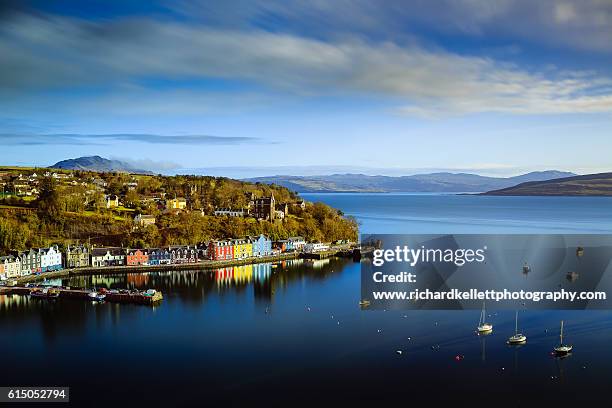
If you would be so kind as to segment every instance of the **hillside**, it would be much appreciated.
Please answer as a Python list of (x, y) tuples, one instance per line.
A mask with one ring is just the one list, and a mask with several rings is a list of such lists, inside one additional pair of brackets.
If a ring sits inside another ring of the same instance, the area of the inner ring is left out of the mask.
[(280, 185), (296, 192), (480, 192), (505, 188), (525, 182), (546, 180), (576, 175), (572, 173), (551, 170), (549, 171), (533, 172), (508, 178), (490, 177), (467, 173), (435, 173), (396, 177), (386, 176), (372, 176), (361, 174), (338, 174), (319, 176), (275, 176), (246, 179), (246, 181)]
[[(284, 187), (250, 183), (226, 178), (205, 176), (170, 176), (77, 170), (47, 171), (37, 168), (8, 167), (0, 169), (0, 255), (9, 251), (50, 245), (88, 242), (92, 244), (131, 247), (153, 247), (195, 244), (215, 239), (244, 237), (265, 234), (275, 241), (293, 236), (301, 236), (310, 242), (346, 240), (356, 241), (358, 229), (355, 220), (322, 203), (305, 202), (297, 195)], [(229, 216), (221, 211), (229, 208), (243, 211), (242, 216)], [(270, 203), (273, 195), (276, 204), (265, 209), (265, 202)], [(255, 211), (259, 199), (264, 214)], [(137, 215), (146, 215), (147, 223), (142, 222)]]
[(50, 168), (69, 170), (83, 170), (99, 172), (118, 172), (142, 174), (153, 174), (149, 171), (135, 168), (129, 164), (122, 161), (108, 159), (95, 155), (97, 156), (88, 156), (64, 160), (60, 161), (49, 167)]
[(524, 196), (612, 196), (612, 173), (600, 173), (563, 178), (545, 181), (523, 183), (513, 187), (495, 190), (483, 193), (485, 195)]

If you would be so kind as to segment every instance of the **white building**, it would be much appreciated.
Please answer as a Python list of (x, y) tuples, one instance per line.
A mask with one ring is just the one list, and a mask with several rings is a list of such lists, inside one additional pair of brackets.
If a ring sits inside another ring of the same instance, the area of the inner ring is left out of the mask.
[(91, 253), (91, 265), (95, 267), (108, 266), (114, 266), (125, 265), (125, 252), (122, 248), (118, 248), (94, 248)]
[(306, 242), (304, 238), (299, 236), (294, 236), (296, 237), (290, 237), (286, 240), (291, 242), (292, 244), (292, 249), (296, 250), (297, 251), (304, 249), (303, 248), (306, 244)]
[(241, 209), (240, 210), (228, 208), (219, 208), (214, 211), (214, 215), (217, 216), (221, 216), (240, 217), (244, 217), (246, 214), (245, 210)]
[(42, 272), (54, 271), (57, 270), (62, 269), (62, 255), (57, 246), (56, 245), (48, 248), (43, 248), (39, 249), (41, 256), (41, 262), (40, 266)]
[(311, 253), (320, 252), (325, 251), (329, 249), (329, 246), (325, 244), (321, 243), (308, 243), (303, 246), (304, 250), (304, 252)]

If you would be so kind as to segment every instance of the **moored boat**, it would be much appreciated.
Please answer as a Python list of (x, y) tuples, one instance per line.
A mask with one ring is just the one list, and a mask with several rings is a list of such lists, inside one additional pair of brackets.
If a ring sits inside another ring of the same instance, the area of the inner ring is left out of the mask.
[(559, 345), (554, 348), (554, 351), (557, 356), (565, 356), (569, 354), (570, 354), (573, 349), (573, 345), (563, 344), (563, 332), (564, 322), (562, 319), (561, 323), (560, 336), (560, 341)]
[(493, 325), (489, 323), (486, 322), (486, 314), (485, 305), (483, 301), (483, 307), (481, 313), (477, 330), (479, 334), (487, 334), (493, 331)]
[(106, 298), (106, 295), (104, 294), (93, 291), (89, 293), (88, 296), (92, 301), (96, 301), (100, 302), (105, 300), (104, 299)]
[(518, 311), (516, 311), (515, 318), (515, 334), (508, 339), (508, 344), (513, 345), (521, 345), (526, 343), (527, 339), (527, 337), (523, 334), (518, 332)]
[(60, 291), (56, 289), (52, 289), (44, 288), (45, 289), (37, 288), (33, 288), (35, 289), (31, 289), (29, 293), (31, 297), (35, 298), (50, 299), (54, 299), (59, 297), (60, 293)]

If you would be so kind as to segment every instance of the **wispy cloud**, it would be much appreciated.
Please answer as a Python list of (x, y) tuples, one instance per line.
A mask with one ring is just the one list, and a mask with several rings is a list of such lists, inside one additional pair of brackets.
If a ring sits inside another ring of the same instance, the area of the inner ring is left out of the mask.
[(0, 144), (9, 145), (71, 145), (75, 144), (86, 145), (106, 145), (118, 142), (136, 142), (154, 144), (181, 145), (233, 145), (251, 142), (258, 139), (247, 137), (228, 137), (204, 135), (167, 135), (145, 134), (24, 134), (6, 133), (0, 135)]
[[(0, 52), (4, 61), (0, 72), (0, 87), (9, 93), (16, 88), (37, 91), (59, 87), (77, 89), (81, 86), (118, 86), (140, 81), (144, 78), (193, 79), (213, 78), (246, 81), (282, 93), (302, 96), (315, 95), (366, 95), (388, 98), (402, 114), (425, 116), (487, 112), (538, 114), (612, 112), (612, 80), (593, 72), (563, 71), (551, 68), (530, 70), (484, 57), (461, 55), (411, 42), (366, 40), (353, 35), (323, 40), (288, 33), (208, 27), (196, 24), (145, 18), (96, 22), (64, 17), (21, 15), (5, 22), (0, 29)], [(165, 143), (165, 139), (147, 137), (148, 143)], [(206, 143), (220, 142), (212, 137)], [(152, 101), (142, 100), (144, 107)]]

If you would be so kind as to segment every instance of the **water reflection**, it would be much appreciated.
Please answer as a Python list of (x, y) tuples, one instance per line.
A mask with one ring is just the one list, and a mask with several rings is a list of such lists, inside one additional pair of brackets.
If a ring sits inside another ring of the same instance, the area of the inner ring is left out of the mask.
[[(442, 383), (452, 398), (469, 400), (484, 389), (520, 406), (536, 389), (552, 401), (568, 399), (566, 388), (579, 389), (593, 399), (606, 397), (612, 355), (608, 345), (612, 330), (612, 315), (608, 312), (570, 311), (525, 311), (521, 318), (521, 329), (530, 336), (525, 347), (509, 347), (505, 341), (515, 330), (515, 313), (507, 310), (489, 316), (496, 329), (488, 336), (477, 336), (473, 330), (479, 311), (376, 311), (359, 309), (360, 265), (341, 258), (312, 262), (297, 261), (204, 271), (166, 272), (75, 277), (62, 282), (75, 287), (154, 288), (164, 291), (165, 299), (157, 309), (136, 305), (100, 304), (64, 299), (52, 302), (20, 296), (0, 296), (0, 344), (10, 344), (10, 354), (2, 361), (13, 368), (11, 383), (49, 383), (49, 377), (73, 386), (76, 401), (80, 389), (86, 399), (97, 386), (113, 390), (113, 396), (143, 404), (150, 395), (143, 391), (156, 387), (189, 393), (189, 389), (202, 389), (213, 402), (231, 395), (251, 396), (273, 381), (277, 398), (287, 400), (303, 391), (305, 384), (320, 395), (338, 395), (350, 399), (357, 387), (369, 399), (445, 398), (438, 391)], [(558, 340), (558, 323), (562, 318), (568, 322), (567, 334), (577, 351), (572, 357), (560, 361), (549, 354)], [(112, 372), (113, 376), (83, 376), (83, 368), (94, 358), (100, 372)], [(53, 378), (44, 370), (30, 369), (43, 359), (54, 367)], [(149, 360), (168, 375), (150, 376)], [(173, 406), (173, 392), (167, 398), (148, 402)], [(133, 384), (124, 390), (116, 388), (117, 383)], [(119, 361), (123, 369), (115, 370)]]

